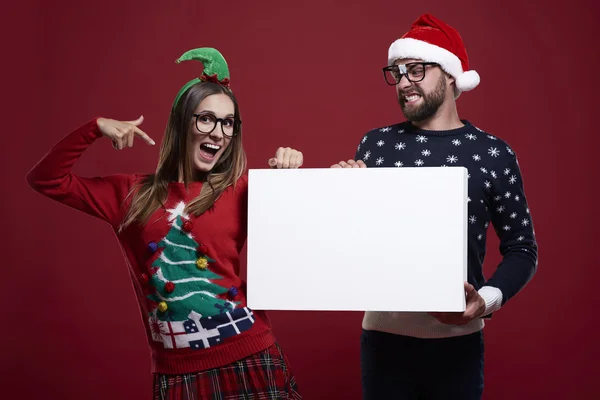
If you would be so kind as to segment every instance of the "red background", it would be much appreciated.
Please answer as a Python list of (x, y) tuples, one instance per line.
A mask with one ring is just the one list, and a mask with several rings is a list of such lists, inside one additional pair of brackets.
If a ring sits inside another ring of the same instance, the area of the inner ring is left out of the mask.
[[(145, 114), (144, 130), (159, 141), (176, 91), (199, 69), (194, 63), (175, 64), (173, 60), (190, 48), (209, 46), (220, 49), (230, 64), (234, 90), (240, 100), (250, 167), (263, 167), (277, 146), (292, 146), (305, 152), (305, 167), (327, 167), (338, 160), (352, 157), (361, 135), (371, 128), (399, 121), (402, 117), (393, 90), (384, 83), (380, 68), (385, 65), (388, 46), (423, 12), (430, 12), (458, 28), (466, 42), (472, 66), (483, 77), (480, 87), (458, 99), (459, 115), (508, 141), (519, 155), (540, 248), (539, 271), (528, 287), (495, 316), (486, 328), (486, 399), (568, 399), (596, 397), (599, 368), (596, 283), (600, 277), (597, 248), (598, 205), (593, 192), (597, 188), (600, 141), (591, 116), (597, 114), (599, 7), (595, 1), (574, 0), (540, 6), (532, 2), (508, 0), (494, 5), (479, 1), (331, 1), (191, 2), (114, 1), (90, 2), (62, 1), (10, 4), (1, 28), (4, 41), (3, 96), (12, 106), (4, 112), (4, 153), (0, 162), (6, 173), (2, 199), (2, 268), (10, 274), (2, 281), (1, 363), (2, 397), (71, 399), (148, 399), (150, 394), (149, 354), (124, 261), (108, 225), (38, 196), (25, 185), (25, 174), (56, 141), (96, 114), (126, 120)], [(271, 312), (275, 332), (289, 356), (306, 399), (360, 399), (359, 338), (362, 313)], [(91, 147), (76, 168), (77, 173), (88, 175), (154, 170), (158, 149), (142, 145), (118, 153), (107, 141)], [(491, 241), (485, 267), (488, 274), (499, 260), (495, 236)]]

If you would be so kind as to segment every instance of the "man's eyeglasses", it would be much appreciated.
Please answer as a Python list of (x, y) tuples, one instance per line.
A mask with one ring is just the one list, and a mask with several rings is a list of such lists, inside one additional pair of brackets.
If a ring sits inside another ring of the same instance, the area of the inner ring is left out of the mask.
[(201, 113), (199, 114), (194, 114), (196, 127), (199, 132), (207, 134), (212, 133), (216, 127), (218, 122), (220, 122), (223, 135), (229, 138), (235, 136), (239, 133), (242, 121), (233, 117), (219, 118), (210, 113)]
[(426, 66), (431, 65), (438, 65), (437, 63), (429, 62), (416, 62), (403, 65), (393, 65), (382, 68), (385, 80), (388, 85), (396, 85), (401, 81), (402, 75), (406, 77), (408, 81), (413, 83), (422, 81), (425, 77)]

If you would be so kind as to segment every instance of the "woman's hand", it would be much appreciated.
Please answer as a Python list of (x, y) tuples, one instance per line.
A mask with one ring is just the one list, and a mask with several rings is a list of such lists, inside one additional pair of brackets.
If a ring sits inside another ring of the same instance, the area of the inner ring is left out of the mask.
[(144, 132), (138, 127), (143, 121), (143, 116), (140, 116), (137, 120), (131, 121), (121, 121), (105, 118), (98, 118), (97, 123), (99, 130), (103, 136), (111, 140), (114, 148), (120, 150), (126, 147), (133, 147), (134, 136), (137, 136), (141, 138), (150, 145), (155, 145), (155, 142)]
[(269, 159), (268, 163), (271, 168), (278, 169), (295, 169), (300, 167), (303, 163), (303, 154), (297, 150), (287, 147), (285, 148), (281, 147), (277, 149), (274, 158)]

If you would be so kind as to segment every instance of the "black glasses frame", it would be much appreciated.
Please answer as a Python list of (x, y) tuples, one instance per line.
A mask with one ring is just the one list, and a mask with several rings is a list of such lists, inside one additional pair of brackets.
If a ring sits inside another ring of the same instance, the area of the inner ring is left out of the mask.
[[(381, 69), (383, 73), (385, 81), (389, 85), (394, 86), (398, 84), (401, 80), (404, 75), (408, 81), (412, 83), (420, 82), (425, 78), (426, 74), (426, 65), (439, 65), (438, 63), (432, 62), (413, 62), (405, 64), (387, 66)], [(406, 67), (414, 65), (423, 65), (423, 75), (420, 79), (416, 80), (412, 80), (409, 76), (409, 72)], [(387, 71), (394, 72), (395, 70), (398, 74), (398, 78), (393, 82), (388, 81)], [(404, 72), (400, 71), (404, 70)]]
[[(226, 138), (231, 138), (239, 134), (242, 122), (240, 119), (233, 117), (234, 122), (233, 131), (233, 135), (228, 135), (224, 130), (223, 124), (225, 120), (232, 117), (222, 118), (217, 118), (212, 114), (202, 113), (200, 114), (193, 114), (193, 117), (195, 117), (195, 123), (196, 129), (200, 132), (205, 134), (209, 134), (213, 132), (219, 122), (220, 124), (222, 133)], [(211, 116), (215, 121), (212, 129), (207, 132), (200, 129), (198, 125), (198, 119), (203, 116)]]

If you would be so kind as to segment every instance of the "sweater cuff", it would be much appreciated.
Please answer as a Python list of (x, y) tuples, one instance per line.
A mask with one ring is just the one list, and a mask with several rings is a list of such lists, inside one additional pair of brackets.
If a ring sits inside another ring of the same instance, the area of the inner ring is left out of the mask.
[(86, 124), (88, 128), (88, 132), (90, 133), (92, 141), (102, 137), (102, 134), (98, 126), (98, 119), (102, 117), (97, 116), (92, 119)]
[(485, 309), (484, 316), (486, 316), (500, 309), (502, 303), (503, 295), (500, 289), (490, 286), (483, 286), (478, 292), (480, 296), (484, 299), (486, 307)]

